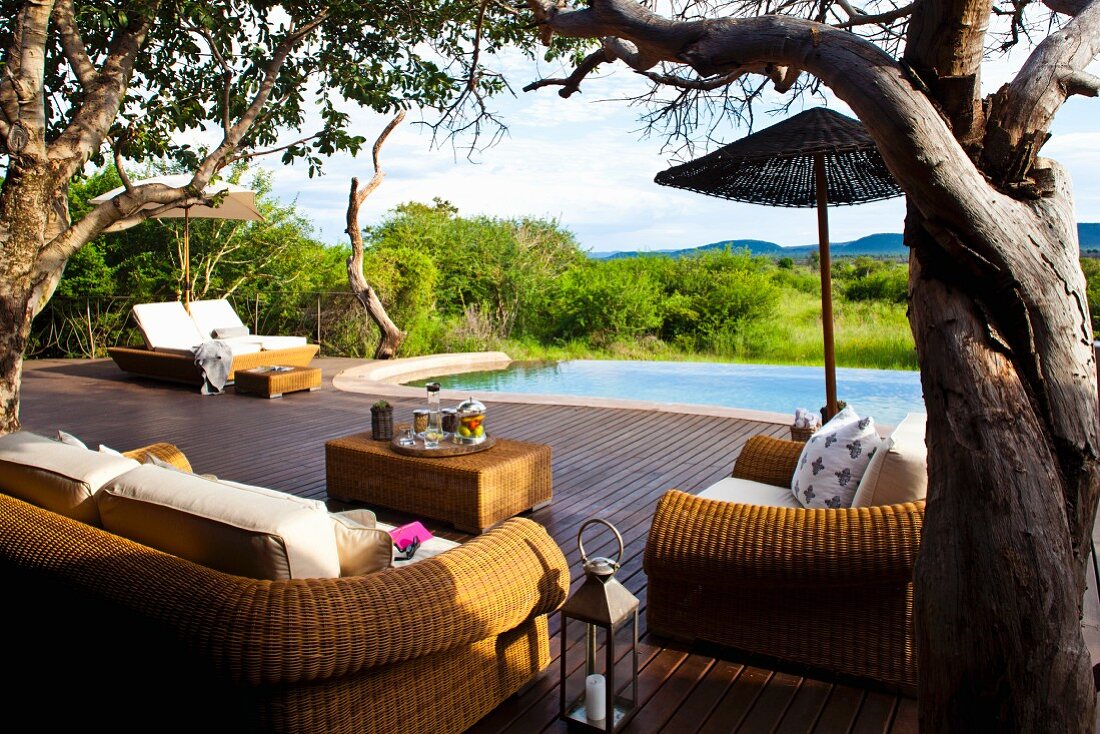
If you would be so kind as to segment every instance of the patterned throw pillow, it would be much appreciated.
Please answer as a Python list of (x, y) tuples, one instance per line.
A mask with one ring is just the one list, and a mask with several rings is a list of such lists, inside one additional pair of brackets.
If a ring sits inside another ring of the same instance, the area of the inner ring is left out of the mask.
[(809, 439), (801, 455), (792, 479), (792, 491), (801, 504), (808, 508), (850, 508), (862, 476), (881, 441), (875, 430), (873, 419), (869, 417), (861, 419), (851, 407), (846, 407)]

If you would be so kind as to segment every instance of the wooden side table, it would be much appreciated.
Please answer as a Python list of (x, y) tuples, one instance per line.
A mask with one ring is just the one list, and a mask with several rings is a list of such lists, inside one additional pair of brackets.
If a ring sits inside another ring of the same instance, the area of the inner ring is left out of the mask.
[(313, 391), (320, 388), (322, 380), (322, 369), (311, 367), (291, 367), (279, 370), (275, 370), (270, 367), (260, 367), (249, 370), (238, 370), (235, 374), (235, 390), (239, 393), (253, 393), (270, 399), (282, 397), (285, 393), (309, 390)]
[(424, 458), (402, 455), (392, 450), (388, 441), (375, 441), (368, 432), (326, 441), (326, 474), (328, 495), (336, 499), (361, 501), (448, 522), (460, 530), (479, 533), (504, 520), (527, 510), (545, 507), (552, 499), (551, 448), (546, 445), (501, 439), (488, 451), (454, 457)]

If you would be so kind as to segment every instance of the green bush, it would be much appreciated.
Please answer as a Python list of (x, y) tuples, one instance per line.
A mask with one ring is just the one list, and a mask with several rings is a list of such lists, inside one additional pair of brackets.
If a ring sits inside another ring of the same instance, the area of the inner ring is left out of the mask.
[(552, 301), (552, 323), (548, 324), (547, 334), (560, 342), (583, 338), (596, 345), (606, 345), (621, 339), (630, 339), (657, 329), (661, 323), (660, 302), (662, 290), (641, 264), (645, 259), (629, 260), (590, 261), (567, 272), (557, 282)]

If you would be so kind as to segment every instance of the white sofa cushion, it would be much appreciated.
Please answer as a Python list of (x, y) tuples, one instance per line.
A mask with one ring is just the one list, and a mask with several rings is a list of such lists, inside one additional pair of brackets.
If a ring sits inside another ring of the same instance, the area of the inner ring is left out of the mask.
[(861, 479), (874, 453), (881, 443), (872, 418), (860, 418), (850, 406), (842, 410), (812, 436), (805, 445), (792, 478), (791, 490), (805, 508), (836, 509), (851, 506)]
[(926, 414), (910, 413), (883, 442), (872, 458), (860, 483), (853, 501), (852, 507), (864, 507), (914, 502), (925, 499), (927, 492), (927, 449), (925, 441)]
[(157, 351), (186, 351), (189, 355), (191, 348), (206, 340), (199, 331), (185, 309), (181, 302), (171, 302), (138, 304), (133, 307), (133, 314), (136, 322), (143, 335), (147, 348)]
[(329, 515), (334, 529), (340, 565), (341, 576), (356, 576), (376, 572), (391, 567), (395, 549), (389, 532), (377, 526), (375, 514), (367, 510), (352, 510)]
[(794, 508), (799, 509), (803, 507), (788, 487), (781, 487), (741, 478), (727, 477), (708, 487), (698, 494), (698, 497), (744, 504)]
[(94, 497), (107, 482), (139, 466), (138, 461), (122, 456), (115, 456), (61, 443), (23, 430), (0, 438), (0, 491), (40, 507), (88, 524), (100, 526), (100, 517)]
[(339, 578), (340, 564), (332, 522), (323, 503), (263, 488), (208, 479), (145, 464), (113, 480), (96, 496), (104, 527), (108, 531), (223, 572), (258, 579)]
[(199, 333), (206, 339), (211, 339), (215, 329), (245, 326), (227, 299), (223, 299), (193, 301), (190, 305), (190, 317)]

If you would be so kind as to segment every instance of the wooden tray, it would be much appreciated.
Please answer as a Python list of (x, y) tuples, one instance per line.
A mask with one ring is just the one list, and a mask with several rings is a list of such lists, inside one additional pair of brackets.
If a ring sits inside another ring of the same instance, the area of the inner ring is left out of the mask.
[(405, 455), (423, 458), (442, 458), (476, 453), (487, 450), (496, 444), (496, 438), (486, 433), (486, 440), (476, 444), (463, 444), (455, 443), (449, 439), (445, 439), (435, 448), (424, 448), (423, 445), (405, 446), (399, 444), (400, 432), (390, 441), (390, 447), (394, 452)]

